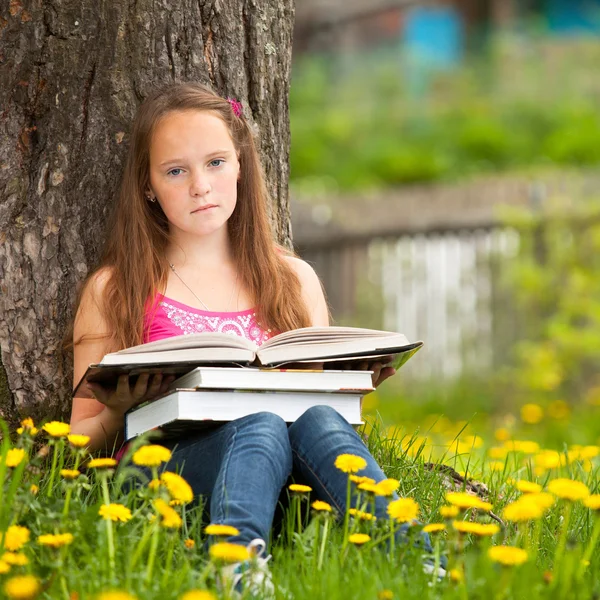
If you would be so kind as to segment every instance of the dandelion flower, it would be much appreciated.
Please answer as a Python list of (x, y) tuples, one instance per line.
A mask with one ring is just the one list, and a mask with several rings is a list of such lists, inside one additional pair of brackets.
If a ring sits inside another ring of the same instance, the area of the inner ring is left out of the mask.
[(153, 503), (156, 509), (162, 517), (161, 526), (168, 528), (176, 529), (182, 526), (182, 519), (178, 513), (162, 499), (156, 499)]
[(172, 454), (170, 450), (160, 445), (148, 445), (140, 448), (133, 454), (132, 460), (137, 466), (152, 467), (157, 467), (162, 463), (170, 460)]
[(4, 546), (5, 549), (13, 552), (21, 549), (30, 539), (30, 532), (28, 528), (16, 525), (10, 525), (5, 533)]
[(349, 542), (355, 545), (362, 545), (369, 541), (370, 541), (371, 537), (367, 534), (361, 533), (354, 533), (349, 536), (348, 539)]
[(32, 419), (28, 417), (21, 421), (21, 427), (17, 428), (17, 432), (20, 436), (25, 432), (32, 436), (37, 435), (38, 429), (34, 425), (34, 423)]
[(220, 536), (234, 536), (239, 534), (239, 530), (232, 526), (224, 524), (209, 524), (204, 530), (207, 535)]
[(80, 471), (75, 469), (71, 470), (72, 469), (60, 469), (60, 474), (63, 478), (67, 479), (72, 480), (76, 478), (80, 475)]
[(487, 512), (489, 512), (492, 508), (492, 504), (483, 501), (476, 496), (465, 492), (448, 492), (446, 495), (446, 501), (462, 510), (473, 508)]
[(14, 576), (7, 580), (4, 585), (4, 591), (7, 597), (11, 600), (29, 600), (34, 598), (41, 592), (41, 586), (39, 580), (34, 576), (30, 575)]
[(5, 552), (0, 558), (0, 560), (12, 566), (24, 566), (30, 563), (27, 557), (24, 553), (20, 552), (12, 553), (14, 552)]
[(490, 471), (495, 472), (503, 471), (505, 467), (505, 463), (503, 461), (493, 460), (488, 463), (488, 467)]
[(455, 583), (460, 583), (464, 581), (464, 574), (462, 570), (454, 568), (456, 569), (450, 569), (449, 574), (450, 580)]
[(536, 473), (540, 474), (547, 470), (558, 468), (566, 464), (566, 457), (561, 453), (554, 450), (542, 450), (534, 455), (534, 462)]
[(190, 550), (195, 548), (196, 542), (195, 544), (195, 540), (189, 538), (185, 540), (184, 543), (185, 548)]
[(352, 508), (348, 509), (348, 513), (352, 516), (360, 520), (369, 521), (377, 520), (373, 514)]
[(377, 596), (378, 600), (393, 600), (393, 594), (392, 590), (387, 589), (383, 589), (378, 592)]
[(515, 566), (520, 565), (527, 561), (528, 556), (526, 550), (511, 546), (494, 546), (488, 549), (488, 555), (491, 560), (506, 566)]
[(179, 600), (217, 600), (217, 596), (210, 591), (206, 590), (190, 590), (182, 595)]
[(509, 430), (505, 428), (499, 428), (494, 431), (494, 436), (496, 440), (501, 442), (510, 439), (511, 434)]
[(314, 510), (321, 512), (332, 512), (332, 508), (331, 505), (326, 502), (319, 500), (315, 500), (311, 505)]
[(334, 466), (345, 473), (352, 474), (365, 469), (367, 465), (367, 461), (363, 457), (351, 454), (340, 454), (335, 460)]
[(312, 489), (311, 487), (307, 485), (297, 484), (292, 484), (288, 486), (288, 488), (291, 492), (298, 493), (309, 493), (313, 490)]
[(545, 509), (543, 506), (533, 501), (528, 500), (526, 496), (516, 501), (505, 506), (502, 513), (505, 519), (512, 522), (521, 522), (531, 520), (537, 520), (543, 516)]
[(99, 469), (112, 468), (117, 465), (117, 460), (110, 458), (97, 458), (89, 460), (87, 464), (87, 468)]
[(397, 521), (401, 523), (411, 522), (417, 518), (419, 510), (419, 506), (413, 498), (401, 498), (400, 499), (393, 501), (388, 504), (387, 511), (388, 515)]
[(74, 536), (70, 533), (64, 533), (62, 534), (46, 534), (38, 536), (37, 541), (42, 545), (51, 547), (58, 548), (69, 545), (73, 542)]
[(350, 475), (350, 480), (358, 486), (359, 485), (363, 483), (369, 483), (375, 485), (375, 480), (369, 477), (363, 476), (354, 475)]
[(221, 542), (210, 546), (209, 553), (212, 560), (224, 562), (228, 563), (243, 562), (250, 559), (250, 551), (244, 546), (226, 542)]
[(70, 426), (69, 424), (57, 421), (52, 421), (43, 425), (42, 429), (49, 435), (54, 438), (65, 437), (69, 434), (70, 430)]
[(359, 490), (368, 493), (366, 494), (371, 494), (375, 495), (377, 490), (378, 489), (376, 484), (371, 483), (367, 482), (362, 483), (357, 486)]
[(6, 455), (6, 466), (12, 468), (16, 467), (25, 459), (26, 453), (25, 449), (19, 448), (12, 448), (14, 449), (9, 449)]
[(375, 486), (375, 494), (379, 496), (389, 497), (397, 490), (400, 484), (398, 480), (392, 478), (388, 478), (379, 482)]
[(194, 497), (194, 494), (192, 488), (184, 478), (177, 474), (172, 472), (163, 472), (161, 475), (160, 480), (166, 487), (172, 499), (179, 503), (186, 504), (192, 501)]
[(115, 503), (112, 503), (107, 505), (105, 504), (101, 506), (98, 514), (104, 519), (107, 520), (126, 522), (132, 518), (132, 514), (130, 509), (123, 505)]
[(492, 536), (499, 532), (500, 529), (498, 525), (494, 524), (484, 524), (466, 521), (454, 521), (452, 525), (455, 530), (461, 533), (468, 533), (482, 537)]
[(522, 422), (529, 424), (537, 424), (542, 420), (544, 415), (544, 411), (542, 407), (536, 404), (529, 403), (522, 406), (520, 411)]
[(590, 495), (589, 488), (583, 483), (579, 481), (564, 478), (561, 478), (550, 481), (548, 484), (548, 491), (558, 497), (566, 500), (573, 501), (582, 500)]
[(423, 527), (423, 532), (428, 533), (434, 533), (443, 531), (446, 529), (446, 525), (442, 523), (433, 523), (427, 525)]
[(488, 456), (492, 459), (501, 460), (505, 459), (509, 451), (507, 447), (492, 447), (487, 450)]
[(538, 493), (542, 491), (542, 486), (536, 483), (524, 480), (516, 481), (516, 488), (520, 491), (526, 494), (534, 493)]
[(69, 442), (73, 447), (80, 448), (87, 446), (90, 441), (90, 436), (79, 434), (71, 434), (67, 436)]
[(539, 452), (539, 444), (533, 441), (525, 440), (512, 440), (504, 443), (504, 446), (507, 451), (509, 451), (526, 454), (534, 454)]
[(450, 505), (445, 505), (440, 507), (439, 511), (441, 516), (444, 518), (454, 518), (459, 514), (460, 510), (458, 506)]
[(103, 592), (96, 596), (96, 600), (137, 600), (137, 597), (125, 591), (117, 590)]
[(10, 564), (9, 564), (2, 560), (0, 560), (0, 575), (5, 574), (9, 572), (11, 568)]
[(38, 494), (39, 488), (37, 485), (33, 484), (32, 484), (29, 489), (30, 493), (34, 495)]
[(589, 508), (596, 511), (600, 510), (600, 495), (596, 494), (595, 495), (591, 495), (584, 499), (583, 502), (584, 505)]

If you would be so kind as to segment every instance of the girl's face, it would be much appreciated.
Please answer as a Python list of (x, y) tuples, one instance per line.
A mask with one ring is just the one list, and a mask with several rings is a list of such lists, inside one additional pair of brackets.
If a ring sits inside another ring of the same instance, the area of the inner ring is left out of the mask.
[(223, 227), (235, 209), (237, 198), (237, 183), (240, 167), (235, 147), (225, 124), (218, 116), (211, 112), (195, 110), (170, 113), (159, 122), (152, 137), (150, 149), (150, 194), (156, 197), (170, 224), (171, 233), (183, 232), (199, 235), (208, 235)]

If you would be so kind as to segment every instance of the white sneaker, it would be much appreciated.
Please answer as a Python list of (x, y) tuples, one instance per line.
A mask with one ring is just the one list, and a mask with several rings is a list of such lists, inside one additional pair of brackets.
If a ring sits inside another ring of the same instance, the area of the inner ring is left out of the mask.
[(256, 538), (247, 545), (248, 550), (253, 556), (250, 560), (231, 564), (222, 568), (221, 573), (223, 584), (229, 586), (235, 597), (254, 598), (268, 600), (275, 598), (275, 590), (267, 563), (272, 558), (271, 554), (263, 558), (266, 548), (266, 544), (264, 540)]

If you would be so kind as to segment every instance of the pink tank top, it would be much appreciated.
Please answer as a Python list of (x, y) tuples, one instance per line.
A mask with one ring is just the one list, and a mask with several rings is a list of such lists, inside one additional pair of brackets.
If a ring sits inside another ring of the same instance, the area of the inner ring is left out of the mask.
[[(220, 332), (243, 337), (259, 345), (263, 343), (273, 335), (270, 329), (263, 331), (257, 321), (255, 309), (238, 312), (216, 312), (199, 310), (169, 298), (161, 294), (157, 294), (153, 303), (149, 302), (144, 319), (144, 341), (149, 342), (180, 335), (204, 332)], [(120, 461), (130, 442), (126, 442), (118, 451), (115, 458)]]
[(194, 308), (167, 297), (161, 294), (157, 294), (153, 303), (149, 305), (144, 318), (144, 337), (145, 343), (183, 334), (184, 335), (203, 332), (220, 332), (245, 338), (259, 345), (266, 341), (272, 335), (270, 329), (263, 331), (257, 321), (255, 308), (239, 312), (218, 312), (206, 311)]

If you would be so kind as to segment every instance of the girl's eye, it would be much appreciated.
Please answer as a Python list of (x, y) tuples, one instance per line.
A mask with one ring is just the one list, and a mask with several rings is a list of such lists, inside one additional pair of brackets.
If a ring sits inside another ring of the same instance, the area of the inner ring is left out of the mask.
[[(209, 164), (210, 166), (219, 167), (225, 161), (222, 159), (213, 159)], [(217, 163), (219, 164), (214, 164)]]
[(175, 176), (179, 175), (182, 171), (183, 170), (179, 168), (175, 168), (168, 171), (168, 173), (166, 174), (170, 175)]

